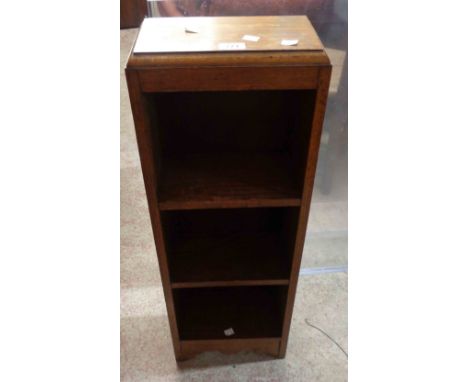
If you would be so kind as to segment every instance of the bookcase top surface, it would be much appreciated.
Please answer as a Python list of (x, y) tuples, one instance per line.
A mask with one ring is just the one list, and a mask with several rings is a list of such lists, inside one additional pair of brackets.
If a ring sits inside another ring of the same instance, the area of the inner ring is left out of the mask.
[[(322, 44), (316, 32), (306, 16), (247, 16), (245, 17), (182, 17), (148, 18), (144, 20), (135, 44), (127, 62), (127, 69), (148, 68), (157, 66), (252, 65), (264, 64), (269, 65), (309, 64), (316, 65), (329, 65), (330, 63)], [(297, 40), (297, 45), (282, 45), (284, 39), (288, 44)], [(259, 37), (258, 41), (248, 41), (254, 37)]]
[(323, 51), (323, 46), (317, 34), (306, 16), (248, 16), (244, 17), (184, 17), (146, 18), (141, 25), (140, 32), (133, 50), (134, 54), (183, 53), (195, 52), (250, 51)]

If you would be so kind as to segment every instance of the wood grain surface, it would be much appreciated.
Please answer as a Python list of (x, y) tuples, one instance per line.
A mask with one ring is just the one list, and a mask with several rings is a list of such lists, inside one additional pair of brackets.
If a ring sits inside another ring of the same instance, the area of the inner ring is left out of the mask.
[[(146, 18), (143, 22), (139, 35), (134, 48), (134, 53), (191, 52), (211, 52), (225, 50), (219, 45), (225, 43), (245, 43), (245, 51), (283, 51), (306, 50), (323, 50), (323, 46), (306, 16), (251, 16), (249, 17), (181, 17), (159, 18)], [(292, 40), (298, 40), (298, 45), (286, 46), (281, 44), (283, 39)], [(243, 35), (252, 35), (261, 38), (256, 42), (243, 40)]]

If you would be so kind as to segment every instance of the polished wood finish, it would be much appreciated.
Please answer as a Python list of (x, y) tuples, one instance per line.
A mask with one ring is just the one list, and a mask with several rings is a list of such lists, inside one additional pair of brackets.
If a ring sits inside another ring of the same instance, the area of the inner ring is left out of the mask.
[(142, 85), (143, 91), (148, 92), (164, 91), (168, 92), (189, 91), (213, 91), (229, 89), (229, 90), (282, 89), (311, 89), (317, 86), (319, 72), (307, 67), (295, 66), (293, 67), (278, 67), (274, 68), (264, 67), (231, 67), (227, 70), (226, 68), (159, 68), (149, 71), (141, 71), (139, 74)]
[(287, 313), (284, 318), (283, 333), (279, 354), (280, 358), (285, 356), (295, 297), (299, 272), (308, 220), (318, 156), (321, 136), (331, 74), (331, 65), (322, 69), (317, 90), (317, 95), (314, 106), (314, 115), (311, 128), (311, 133), (307, 158), (306, 165), (302, 202), (300, 210), (296, 240), (290, 277), (290, 284), (287, 301), (286, 310)]
[[(310, 28), (310, 24), (306, 16), (253, 16), (249, 17), (183, 17), (161, 18), (148, 18), (144, 20), (139, 38), (135, 45), (134, 53), (211, 52), (221, 50), (220, 44), (225, 43), (241, 42), (245, 43), (245, 50), (250, 51), (323, 50), (323, 46), (314, 29)], [(281, 44), (283, 39), (290, 40), (298, 40), (297, 45), (285, 46)], [(258, 36), (260, 38), (257, 42), (243, 40), (244, 35)], [(186, 31), (196, 32), (190, 34)]]
[(190, 54), (173, 53), (169, 54), (130, 54), (127, 66), (136, 69), (148, 69), (152, 71), (159, 68), (170, 67), (171, 69), (198, 66), (202, 68), (206, 66), (223, 67), (230, 67), (255, 66), (261, 63), (260, 67), (301, 66), (305, 66), (312, 70), (316, 69), (315, 65), (328, 65), (330, 62), (328, 56), (322, 51), (275, 51), (273, 55), (271, 52), (253, 51), (246, 54), (239, 54), (239, 52), (217, 52)]
[[(229, 52), (130, 54), (126, 72), (146, 190), (175, 354), (178, 361), (208, 350), (230, 351), (253, 350), (279, 357), (285, 356), (306, 229), (331, 70), (330, 63), (324, 51), (285, 50), (268, 52), (247, 51), (234, 53)], [(223, 331), (232, 327), (235, 334), (227, 337)], [(239, 20), (235, 25), (247, 25), (250, 20)], [(263, 21), (256, 17), (259, 30)], [(248, 34), (252, 32), (239, 29), (239, 33)], [(286, 26), (291, 20), (280, 20)], [(265, 18), (265, 31), (270, 28)], [(315, 33), (308, 24), (309, 33)]]
[(172, 291), (170, 283), (167, 256), (165, 252), (165, 247), (163, 233), (161, 229), (161, 220), (157, 196), (157, 176), (156, 169), (159, 163), (155, 162), (155, 154), (152, 142), (151, 126), (149, 121), (145, 99), (141, 90), (137, 72), (130, 70), (126, 70), (127, 83), (133, 116), (136, 130), (138, 148), (140, 157), (148, 204), (155, 243), (158, 253), (158, 260), (164, 295), (167, 308), (175, 356), (178, 358), (182, 356), (179, 344), (179, 338), (175, 316), (175, 312)]

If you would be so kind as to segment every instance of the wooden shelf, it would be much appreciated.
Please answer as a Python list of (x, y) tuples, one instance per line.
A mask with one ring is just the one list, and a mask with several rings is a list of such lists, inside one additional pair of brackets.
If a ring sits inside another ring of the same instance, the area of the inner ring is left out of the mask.
[(294, 231), (298, 215), (298, 208), (261, 208), (257, 209), (229, 209), (163, 212), (163, 222), (165, 229), (166, 243), (172, 288), (184, 288), (256, 285), (288, 285), (294, 241)]
[(180, 245), (170, 256), (172, 275), (172, 288), (178, 288), (216, 286), (265, 285), (287, 285), (289, 281), (289, 260), (284, 252), (284, 245), (278, 237), (271, 233), (260, 233), (252, 232), (248, 234), (243, 233), (213, 237), (181, 236), (178, 241)]
[(229, 287), (252, 286), (262, 286), (285, 285), (289, 285), (289, 279), (248, 279), (246, 280), (235, 280), (213, 281), (189, 282), (175, 282), (171, 283), (172, 289), (200, 288), (219, 287)]
[[(280, 337), (283, 319), (284, 299), (288, 288), (275, 286), (264, 287), (211, 288), (195, 289), (186, 289), (174, 290), (174, 296), (178, 320), (179, 333), (181, 340), (214, 339), (269, 338)], [(227, 337), (223, 331), (231, 327), (235, 334)]]
[(161, 210), (255, 207), (274, 206), (299, 206), (301, 202), (299, 188), (291, 176), (290, 161), (287, 155), (275, 153), (256, 154), (244, 153), (209, 153), (187, 157), (166, 159), (165, 175), (162, 180), (159, 198), (159, 206)]

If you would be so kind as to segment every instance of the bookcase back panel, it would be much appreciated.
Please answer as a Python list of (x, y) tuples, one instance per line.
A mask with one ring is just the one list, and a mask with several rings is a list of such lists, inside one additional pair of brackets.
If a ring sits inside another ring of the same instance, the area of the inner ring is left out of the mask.
[(295, 149), (291, 137), (300, 133), (299, 126), (305, 123), (310, 127), (310, 111), (313, 104), (314, 90), (291, 90), (289, 91), (258, 91), (224, 92), (151, 93), (150, 99), (156, 112), (154, 123), (158, 126), (164, 155), (180, 155), (197, 152), (218, 152), (233, 151), (237, 152), (270, 151), (291, 151)]

